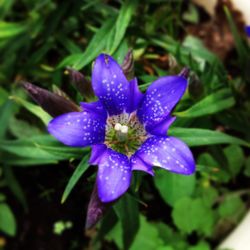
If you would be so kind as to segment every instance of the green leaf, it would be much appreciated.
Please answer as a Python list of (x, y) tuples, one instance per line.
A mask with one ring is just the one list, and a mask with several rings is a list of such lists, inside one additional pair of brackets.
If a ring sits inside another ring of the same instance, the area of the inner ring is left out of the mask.
[(0, 21), (0, 39), (9, 38), (10, 38), (26, 31), (27, 27), (25, 24), (26, 23), (16, 23), (12, 22)]
[(28, 158), (28, 154), (27, 157), (21, 157), (14, 154), (10, 154), (5, 152), (1, 152), (0, 163), (9, 165), (17, 167), (34, 167), (38, 165), (54, 164), (58, 163), (58, 160), (53, 159), (49, 159), (39, 158), (39, 155), (38, 158)]
[(246, 159), (244, 172), (245, 176), (250, 177), (250, 157), (249, 157)]
[(178, 112), (174, 114), (181, 117), (196, 117), (213, 114), (221, 111), (228, 108), (232, 107), (235, 103), (235, 101), (233, 97), (230, 89), (224, 89), (217, 91), (217, 92), (207, 96), (203, 99), (197, 103), (192, 106), (192, 107), (184, 111)]
[(201, 197), (203, 200), (204, 205), (211, 208), (215, 202), (218, 197), (218, 193), (217, 189), (214, 188), (210, 186), (204, 186), (203, 188), (202, 186), (201, 193)]
[(138, 202), (128, 194), (126, 194), (115, 204), (114, 208), (117, 215), (121, 222), (122, 226), (123, 243), (124, 249), (129, 249), (129, 248), (133, 242), (137, 233), (139, 229), (139, 217)]
[(7, 91), (1, 87), (0, 88), (0, 106), (7, 101), (8, 97), (9, 96)]
[(209, 245), (209, 244), (203, 241), (202, 241), (197, 244), (197, 245), (189, 247), (187, 250), (211, 250), (210, 246)]
[(1, 123), (0, 130), (0, 138), (3, 138), (7, 129), (9, 122), (10, 119), (13, 114), (13, 102), (9, 100), (8, 100), (1, 106), (0, 107), (0, 125)]
[(2, 231), (10, 236), (15, 236), (16, 232), (16, 223), (15, 218), (12, 212), (12, 211), (9, 206), (5, 203), (0, 203), (0, 230)]
[(244, 45), (243, 41), (241, 37), (238, 29), (235, 23), (234, 19), (229, 10), (227, 6), (225, 4), (224, 7), (224, 11), (230, 27), (235, 43), (237, 52), (239, 56), (241, 61), (243, 62), (247, 60), (248, 60), (248, 54), (245, 46)]
[(176, 128), (170, 128), (168, 134), (172, 136), (174, 136), (181, 139), (186, 142), (189, 146), (214, 145), (212, 144), (233, 144), (245, 146), (250, 147), (250, 144), (243, 140), (233, 136), (214, 130), (203, 129), (197, 128), (180, 128), (174, 127)]
[(25, 196), (23, 191), (15, 176), (11, 167), (5, 165), (4, 168), (4, 176), (6, 180), (8, 186), (13, 193), (22, 205), (26, 212), (28, 209), (28, 208)]
[(151, 250), (156, 249), (163, 246), (163, 242), (159, 235), (157, 228), (155, 227), (153, 223), (148, 222), (144, 216), (140, 216), (140, 228), (132, 245), (130, 249), (131, 250), (136, 250), (140, 249), (147, 250)]
[(44, 124), (47, 125), (52, 118), (49, 114), (45, 112), (42, 108), (21, 98), (16, 96), (12, 96), (11, 99), (12, 99), (17, 102), (17, 103), (21, 105), (29, 111), (36, 116), (41, 119)]
[(180, 199), (184, 197), (190, 196), (193, 192), (195, 187), (195, 175), (185, 176), (186, 175), (181, 175), (169, 172), (165, 170), (159, 170), (161, 171), (156, 171), (156, 174), (154, 178), (154, 182), (163, 200), (168, 204), (172, 206)]
[[(209, 178), (210, 178), (215, 181), (219, 182), (226, 183), (230, 180), (230, 173), (224, 169), (222, 167), (214, 158), (211, 154), (207, 153), (203, 153), (198, 156), (197, 163), (203, 165), (205, 169), (209, 174)], [(203, 171), (203, 173), (204, 175), (205, 171)]]
[(162, 222), (158, 223), (154, 225), (157, 227), (159, 233), (159, 237), (163, 240), (164, 244), (172, 246), (174, 250), (182, 250), (187, 249), (188, 244), (185, 238), (185, 237), (178, 232), (176, 232), (168, 225)]
[[(74, 63), (72, 67), (77, 70), (79, 70), (96, 58), (101, 52), (105, 46), (111, 30), (114, 24), (114, 20), (112, 18), (108, 19), (96, 33), (93, 37), (89, 44), (84, 53), (80, 55), (76, 61)], [(61, 67), (63, 63), (60, 63), (59, 67)]]
[(24, 138), (29, 138), (33, 136), (40, 135), (41, 135), (42, 131), (37, 127), (35, 125), (32, 125), (28, 122), (24, 120), (18, 119), (14, 118), (16, 117), (11, 117), (8, 128), (12, 135), (19, 139)]
[(175, 203), (172, 215), (175, 225), (182, 231), (189, 234), (195, 231), (200, 234), (207, 236), (211, 235), (212, 231), (215, 220), (213, 210), (204, 205), (203, 200), (198, 198), (196, 199), (192, 199), (188, 197), (185, 197)]
[(126, 0), (123, 4), (119, 12), (119, 15), (116, 22), (115, 27), (115, 34), (111, 49), (110, 54), (113, 54), (118, 47), (125, 35), (126, 30), (136, 9), (138, 1), (136, 0)]
[(80, 178), (83, 174), (88, 168), (89, 167), (88, 160), (88, 156), (85, 156), (81, 161), (77, 167), (69, 180), (67, 185), (65, 189), (61, 199), (61, 203), (64, 203), (68, 197), (74, 187)]
[(237, 145), (230, 145), (223, 150), (225, 155), (226, 155), (227, 160), (229, 169), (233, 177), (237, 176), (240, 172), (240, 171), (243, 166), (245, 160), (243, 151), (241, 147)]
[(245, 205), (241, 198), (237, 196), (230, 196), (230, 195), (226, 197), (226, 198), (220, 205), (218, 209), (220, 217), (223, 218), (228, 219), (231, 221), (238, 222), (238, 221), (244, 212), (245, 210)]
[(0, 193), (0, 203), (4, 202), (6, 200), (6, 196), (2, 193)]
[(68, 147), (62, 144), (49, 135), (44, 135), (40, 136), (36, 136), (29, 138), (24, 138), (16, 140), (0, 140), (0, 149), (1, 149), (12, 154), (14, 154), (20, 157), (38, 159), (42, 159), (51, 161), (62, 160), (73, 158), (79, 158), (84, 152), (88, 151), (88, 147), (83, 149), (79, 148)]

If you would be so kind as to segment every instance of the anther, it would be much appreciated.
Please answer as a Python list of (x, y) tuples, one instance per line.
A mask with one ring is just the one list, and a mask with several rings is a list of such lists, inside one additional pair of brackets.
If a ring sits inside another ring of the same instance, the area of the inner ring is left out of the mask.
[(121, 133), (126, 134), (128, 133), (128, 126), (124, 125), (120, 127), (122, 128), (120, 129)]
[(116, 123), (114, 128), (116, 131), (120, 131), (123, 126), (119, 123)]

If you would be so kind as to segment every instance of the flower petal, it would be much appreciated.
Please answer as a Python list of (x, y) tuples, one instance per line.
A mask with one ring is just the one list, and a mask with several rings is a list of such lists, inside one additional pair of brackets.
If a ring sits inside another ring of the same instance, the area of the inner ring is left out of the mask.
[(66, 145), (74, 147), (82, 147), (98, 143), (103, 143), (105, 136), (105, 123), (104, 119), (100, 116), (92, 112), (72, 112), (57, 117), (50, 121), (48, 125), (48, 130), (50, 134), (51, 134), (60, 141)]
[(245, 26), (245, 30), (248, 37), (250, 37), (250, 26), (248, 25), (249, 26)]
[(139, 157), (135, 155), (134, 155), (132, 156), (131, 156), (130, 160), (132, 168), (132, 170), (138, 170), (146, 172), (151, 175), (153, 176), (154, 174), (152, 165), (150, 165), (145, 162)]
[(169, 76), (165, 77), (161, 77), (150, 85), (145, 94), (140, 107), (138, 110), (137, 114), (141, 122), (146, 126), (154, 126), (168, 116), (171, 111), (176, 104), (185, 92), (187, 85), (187, 80), (180, 76)]
[(101, 101), (104, 106), (110, 115), (115, 115), (120, 114), (125, 111), (129, 101), (130, 87), (129, 83), (123, 73), (121, 68), (115, 60), (110, 56), (104, 54), (100, 54), (95, 61), (92, 74), (92, 83), (93, 89), (96, 95)]
[(148, 164), (155, 166), (161, 167), (172, 172), (188, 175), (193, 173), (195, 170), (195, 164), (193, 156), (190, 150), (187, 145), (183, 142), (176, 138), (172, 137), (153, 136), (147, 139), (138, 150), (136, 153), (136, 156), (139, 157)]
[(84, 111), (89, 112), (93, 112), (99, 115), (103, 116), (103, 117), (106, 121), (107, 116), (107, 112), (104, 107), (100, 101), (96, 101), (96, 102), (89, 103), (85, 102), (81, 102), (80, 105), (83, 110)]
[(97, 144), (92, 146), (91, 157), (90, 155), (89, 163), (93, 165), (98, 165), (100, 162), (103, 155), (106, 151), (107, 150), (107, 146), (104, 144)]
[(130, 92), (128, 106), (126, 107), (126, 111), (129, 113), (131, 113), (137, 109), (143, 98), (143, 95), (140, 91), (138, 87), (138, 83), (136, 77), (129, 82), (130, 86)]
[(162, 136), (166, 136), (168, 128), (169, 128), (171, 124), (175, 121), (176, 117), (171, 117), (173, 116), (169, 115), (168, 116), (162, 119), (163, 120), (159, 122), (150, 126), (151, 125), (146, 125), (145, 129), (151, 134), (154, 135)]
[(108, 148), (105, 153), (102, 157), (98, 168), (97, 179), (98, 191), (101, 202), (108, 202), (112, 201), (116, 199), (126, 192), (129, 187), (131, 179), (132, 173), (130, 164), (128, 158), (124, 155), (113, 150)]

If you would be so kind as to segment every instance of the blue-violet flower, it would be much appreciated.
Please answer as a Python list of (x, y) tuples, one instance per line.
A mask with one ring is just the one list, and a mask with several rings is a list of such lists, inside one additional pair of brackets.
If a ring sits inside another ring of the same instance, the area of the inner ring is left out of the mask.
[(245, 26), (245, 30), (248, 37), (250, 37), (250, 26), (248, 25), (249, 26)]
[(173, 137), (167, 136), (167, 130), (176, 118), (170, 115), (171, 111), (183, 95), (187, 87), (187, 80), (181, 76), (169, 76), (161, 77), (152, 83), (143, 95), (139, 90), (136, 78), (128, 81), (124, 75), (121, 68), (115, 60), (109, 55), (101, 54), (96, 59), (93, 67), (92, 78), (92, 85), (94, 92), (99, 100), (91, 103), (81, 103), (82, 112), (73, 112), (61, 115), (53, 119), (48, 126), (48, 131), (61, 142), (72, 147), (79, 147), (92, 146), (92, 152), (89, 163), (94, 165), (98, 165), (97, 180), (98, 195), (102, 202), (110, 202), (116, 199), (126, 192), (130, 185), (133, 170), (141, 170), (153, 175), (153, 166), (160, 167), (175, 173), (187, 175), (193, 173), (195, 169), (195, 163), (192, 154), (187, 145), (178, 139)]

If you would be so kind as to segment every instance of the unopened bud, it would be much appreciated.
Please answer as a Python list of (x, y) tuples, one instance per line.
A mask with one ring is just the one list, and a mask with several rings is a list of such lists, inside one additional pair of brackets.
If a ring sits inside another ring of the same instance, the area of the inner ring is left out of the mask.
[(54, 117), (58, 116), (62, 114), (76, 111), (80, 111), (80, 108), (72, 101), (64, 97), (57, 94), (51, 92), (47, 90), (36, 86), (28, 82), (21, 82), (22, 87), (23, 87), (32, 98), (32, 99), (36, 102), (49, 114), (53, 117)]
[(179, 74), (179, 76), (181, 76), (186, 79), (188, 79), (190, 71), (191, 70), (187, 67), (184, 67)]
[(91, 83), (85, 76), (81, 73), (80, 72), (68, 67), (67, 70), (67, 71), (69, 74), (71, 81), (72, 85), (78, 90), (83, 97), (90, 98), (94, 96), (94, 94)]
[(121, 66), (122, 69), (124, 74), (128, 80), (130, 80), (134, 78), (134, 66), (133, 51), (130, 49), (126, 55)]
[(92, 228), (103, 216), (112, 203), (104, 203), (100, 201), (98, 194), (97, 185), (95, 184), (94, 188), (91, 195), (90, 201), (88, 205), (86, 222), (85, 227), (86, 230)]

